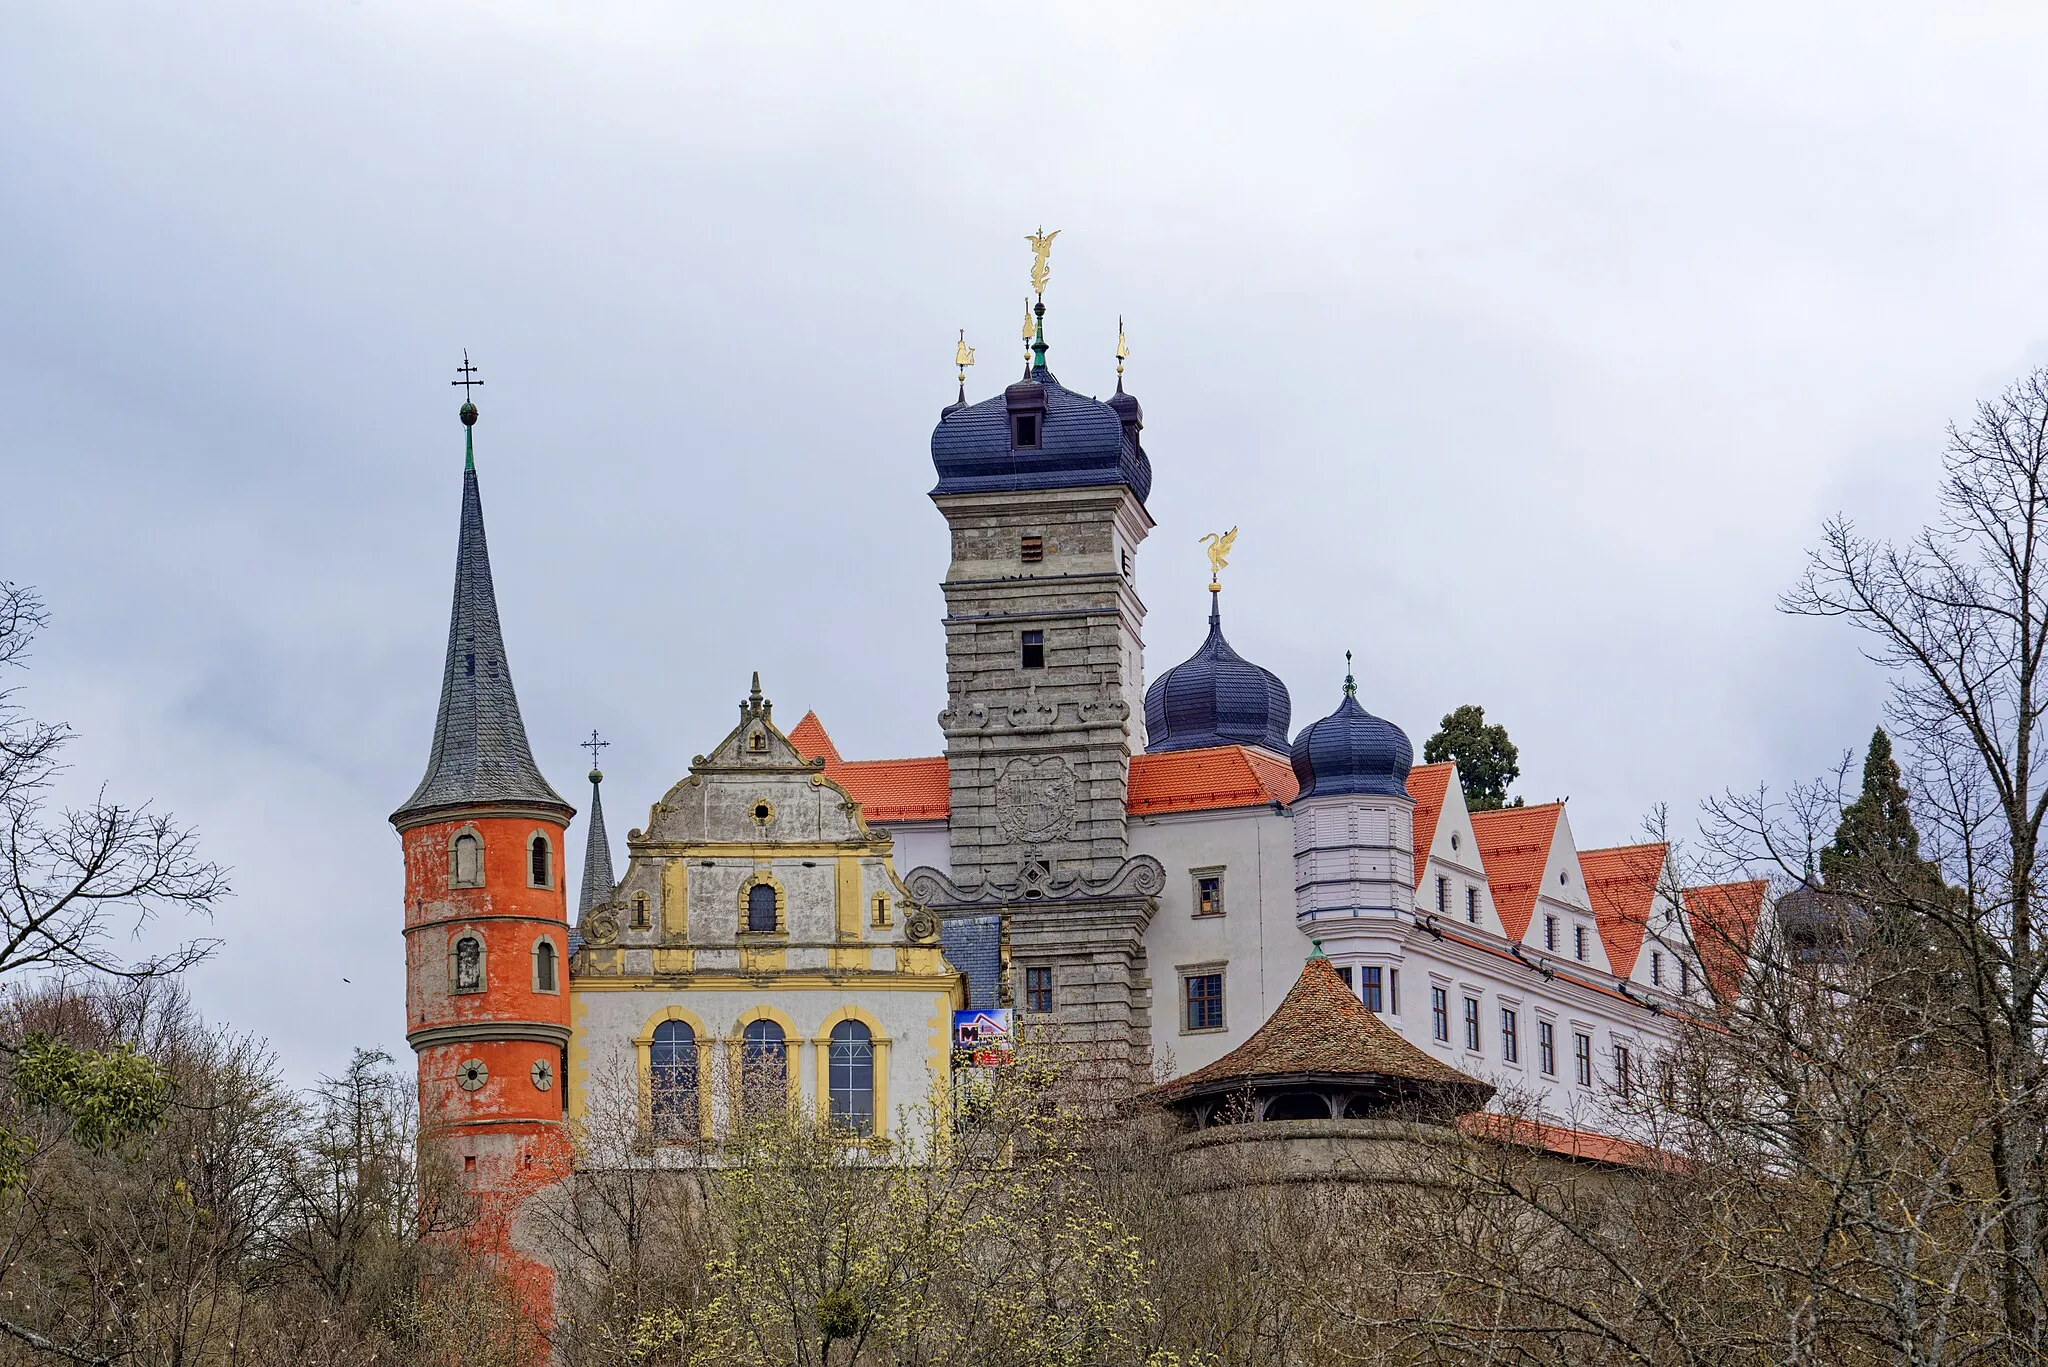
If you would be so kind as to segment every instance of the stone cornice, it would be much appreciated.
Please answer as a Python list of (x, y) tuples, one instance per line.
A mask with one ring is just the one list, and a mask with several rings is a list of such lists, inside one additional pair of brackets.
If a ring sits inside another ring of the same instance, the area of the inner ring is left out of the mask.
[(428, 1027), (407, 1032), (407, 1041), (417, 1052), (428, 1048), (463, 1043), (538, 1042), (567, 1047), (572, 1034), (569, 1027), (546, 1022), (513, 1020), (509, 1021), (480, 1021)]

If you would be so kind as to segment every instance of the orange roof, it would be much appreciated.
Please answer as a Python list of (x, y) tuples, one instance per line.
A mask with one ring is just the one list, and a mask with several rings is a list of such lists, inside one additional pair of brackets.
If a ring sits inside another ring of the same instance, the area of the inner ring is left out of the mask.
[(1580, 851), (1581, 874), (1613, 974), (1626, 978), (1632, 971), (1646, 933), (1655, 897), (1657, 880), (1669, 848), (1663, 842)]
[(1459, 1117), (1458, 1126), (1472, 1136), (1525, 1146), (1579, 1160), (1658, 1171), (1681, 1171), (1686, 1164), (1670, 1153), (1645, 1144), (1525, 1118), (1480, 1111)]
[(1702, 973), (1716, 998), (1726, 1003), (1738, 993), (1748, 961), (1754, 932), (1764, 904), (1768, 883), (1763, 879), (1683, 889), (1682, 895), (1701, 963)]
[(807, 712), (786, 738), (805, 760), (823, 757), (829, 766), (842, 762), (842, 758), (826, 732), (816, 713), (814, 709)]
[(1408, 792), (1415, 805), (1413, 816), (1413, 845), (1415, 885), (1419, 890), (1425, 877), (1429, 852), (1433, 846), (1434, 833), (1447, 793), (1449, 778), (1455, 767), (1452, 762), (1440, 762), (1411, 769), (1407, 783)]
[(948, 768), (943, 756), (896, 760), (827, 762), (826, 773), (860, 804), (868, 821), (896, 822), (945, 820), (949, 812)]
[(1130, 814), (1143, 815), (1291, 803), (1299, 789), (1291, 766), (1265, 753), (1245, 746), (1230, 746), (1134, 755), (1131, 761), (1127, 802)]
[(1521, 941), (1530, 923), (1563, 803), (1556, 802), (1522, 807), (1471, 812), (1474, 833), (1490, 889), (1507, 938), (1511, 941)]

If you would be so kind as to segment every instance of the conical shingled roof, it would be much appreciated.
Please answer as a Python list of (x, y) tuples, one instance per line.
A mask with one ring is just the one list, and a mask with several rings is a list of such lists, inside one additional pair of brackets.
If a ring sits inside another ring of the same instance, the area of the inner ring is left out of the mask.
[(602, 809), (600, 790), (602, 773), (594, 767), (589, 776), (592, 786), (590, 817), (583, 868), (579, 906), (579, 916), (611, 901), (616, 885)]
[(567, 817), (575, 811), (543, 778), (533, 760), (513, 686), (501, 632), (489, 560), (476, 472), (465, 469), (452, 613), (443, 683), (431, 752), (425, 775), (411, 797), (391, 816), (396, 825), (441, 809), (486, 805), (511, 805), (552, 809)]
[(1319, 954), (1309, 960), (1287, 997), (1250, 1039), (1212, 1063), (1166, 1085), (1160, 1093), (1168, 1101), (1290, 1079), (1333, 1079), (1380, 1080), (1399, 1089), (1459, 1093), (1463, 1110), (1478, 1110), (1493, 1093), (1494, 1087), (1436, 1059), (1410, 1043), (1363, 1004), (1339, 976), (1331, 962)]

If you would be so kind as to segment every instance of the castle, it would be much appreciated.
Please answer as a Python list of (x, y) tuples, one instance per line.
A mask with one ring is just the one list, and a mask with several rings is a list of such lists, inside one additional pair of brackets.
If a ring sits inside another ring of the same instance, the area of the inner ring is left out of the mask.
[[(650, 1146), (713, 1144), (749, 1108), (798, 1108), (859, 1141), (879, 1140), (949, 1078), (951, 1013), (966, 1007), (1010, 1008), (1115, 1071), (1220, 1077), (1315, 963), (1325, 1009), (1329, 982), (1402, 1041), (1415, 1074), (1467, 1080), (1530, 1108), (1563, 1133), (1618, 1133), (1626, 1094), (1651, 1080), (1680, 1023), (1738, 989), (1765, 885), (1676, 886), (1660, 843), (1581, 848), (1563, 802), (1473, 812), (1451, 764), (1415, 765), (1408, 735), (1365, 708), (1348, 676), (1298, 732), (1287, 685), (1231, 649), (1213, 576), (1207, 639), (1147, 687), (1138, 570), (1152, 479), (1141, 406), (1122, 381), (1106, 402), (1066, 389), (1046, 365), (1043, 234), (1026, 371), (991, 398), (945, 406), (931, 437), (935, 503), (950, 531), (941, 754), (901, 760), (841, 757), (816, 711), (784, 730), (756, 680), (737, 717), (626, 837), (624, 875), (616, 877), (594, 769), (576, 920), (570, 918), (563, 856), (573, 811), (532, 761), (497, 617), (474, 456), (475, 406), (463, 405), (466, 449), (453, 611), (427, 774), (394, 816), (406, 858), (407, 1030), (418, 1057), (424, 1140), (491, 1203), (501, 1234), (523, 1196), (570, 1170), (567, 1124), (607, 1089), (634, 1092)], [(1330, 1117), (1343, 1089), (1267, 1087), (1259, 1119)]]

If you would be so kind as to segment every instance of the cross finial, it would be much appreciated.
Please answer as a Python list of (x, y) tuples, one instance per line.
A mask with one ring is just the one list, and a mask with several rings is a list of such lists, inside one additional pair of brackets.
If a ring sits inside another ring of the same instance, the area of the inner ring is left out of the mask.
[(479, 370), (470, 361), (465, 348), (463, 354), (463, 363), (458, 369), (459, 379), (451, 381), (451, 385), (465, 388), (465, 402), (469, 401), (473, 396), (470, 391), (475, 387), (480, 387), (485, 383), (479, 379), (474, 378)]
[(602, 741), (597, 730), (593, 729), (589, 740), (579, 743), (579, 747), (589, 750), (592, 755), (592, 773), (594, 779), (598, 774), (600, 753), (603, 748), (608, 748), (611, 743)]

